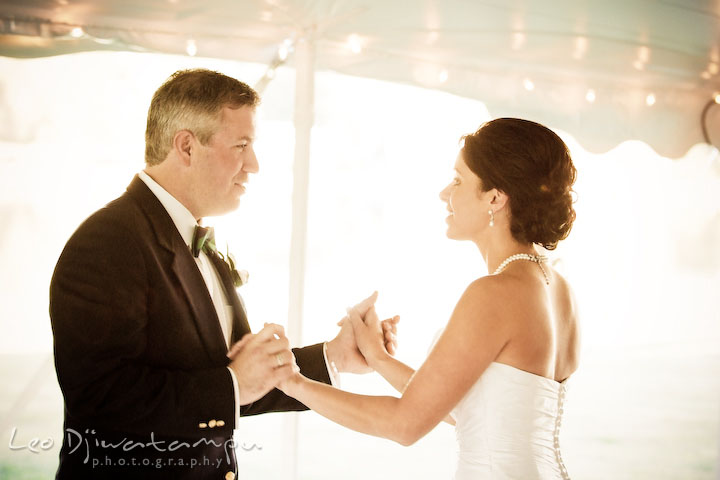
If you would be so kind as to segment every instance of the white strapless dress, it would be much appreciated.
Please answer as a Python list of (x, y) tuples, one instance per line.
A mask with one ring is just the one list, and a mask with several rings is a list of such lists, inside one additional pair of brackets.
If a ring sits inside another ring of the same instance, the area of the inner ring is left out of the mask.
[(566, 382), (559, 383), (553, 380), (527, 372), (505, 364), (493, 362), (454, 409), (452, 415), (456, 421), (456, 435), (459, 446), (457, 468), (454, 480), (509, 479), (536, 480), (568, 480), (569, 476), (561, 458), (559, 443), (559, 432), (566, 390)]

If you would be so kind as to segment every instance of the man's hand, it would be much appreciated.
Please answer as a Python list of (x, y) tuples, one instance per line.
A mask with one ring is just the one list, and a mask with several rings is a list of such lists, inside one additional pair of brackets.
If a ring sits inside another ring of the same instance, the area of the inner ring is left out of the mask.
[(372, 371), (357, 346), (352, 326), (350, 322), (341, 320), (340, 324), (340, 331), (336, 337), (332, 340), (327, 342), (327, 359), (330, 364), (334, 364), (340, 372), (344, 372), (360, 374), (367, 373)]
[(274, 324), (266, 324), (264, 328), (256, 334), (246, 334), (242, 339), (232, 346), (227, 355), (232, 360), (229, 366), (235, 374), (238, 382), (239, 398), (240, 405), (246, 405), (262, 397), (281, 382), (285, 380), (294, 373), (295, 360), (282, 326)]
[[(344, 317), (338, 324), (341, 328), (337, 336), (327, 343), (327, 354), (329, 362), (334, 362), (339, 371), (353, 373), (367, 373), (372, 371), (364, 357), (358, 348), (351, 323)], [(397, 327), (400, 317), (396, 316), (381, 321), (384, 337), (385, 349), (393, 356), (397, 349)], [(354, 307), (362, 317), (366, 315), (368, 311), (374, 304), (377, 297), (377, 291)]]
[(390, 355), (394, 356), (397, 350), (398, 343), (397, 342), (397, 325), (400, 320), (400, 316), (396, 315), (388, 319), (383, 320), (381, 324), (384, 336), (384, 341), (385, 347), (387, 351)]

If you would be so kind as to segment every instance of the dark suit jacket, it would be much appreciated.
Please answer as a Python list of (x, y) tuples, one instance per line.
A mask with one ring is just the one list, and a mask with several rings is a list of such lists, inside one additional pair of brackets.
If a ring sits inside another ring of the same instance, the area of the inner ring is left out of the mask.
[[(58, 261), (50, 287), (50, 314), (53, 332), (56, 370), (65, 401), (65, 431), (57, 478), (224, 478), (228, 471), (237, 474), (235, 458), (230, 441), (234, 424), (234, 392), (226, 355), (227, 349), (212, 300), (192, 255), (162, 204), (139, 178), (135, 176), (126, 193), (87, 219), (70, 238)], [(293, 350), (304, 375), (329, 384), (329, 378), (322, 353), (322, 344)], [(241, 409), (241, 416), (275, 411), (305, 410), (304, 405), (274, 389), (267, 396)], [(224, 262), (213, 261), (234, 308), (233, 341), (249, 332), (243, 304), (236, 293)]]

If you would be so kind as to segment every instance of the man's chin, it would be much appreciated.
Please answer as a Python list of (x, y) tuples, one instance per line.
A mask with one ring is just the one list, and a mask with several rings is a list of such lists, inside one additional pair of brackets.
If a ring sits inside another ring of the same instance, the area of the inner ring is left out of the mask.
[(225, 215), (233, 212), (239, 208), (240, 204), (240, 196), (227, 203), (221, 206), (216, 206), (215, 208), (209, 209), (203, 217), (216, 217)]

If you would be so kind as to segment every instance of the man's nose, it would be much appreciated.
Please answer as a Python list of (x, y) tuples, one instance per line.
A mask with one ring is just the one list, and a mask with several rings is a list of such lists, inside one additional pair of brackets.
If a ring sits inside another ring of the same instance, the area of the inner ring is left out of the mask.
[(253, 148), (251, 147), (248, 155), (243, 165), (243, 170), (249, 173), (259, 173), (259, 163)]

